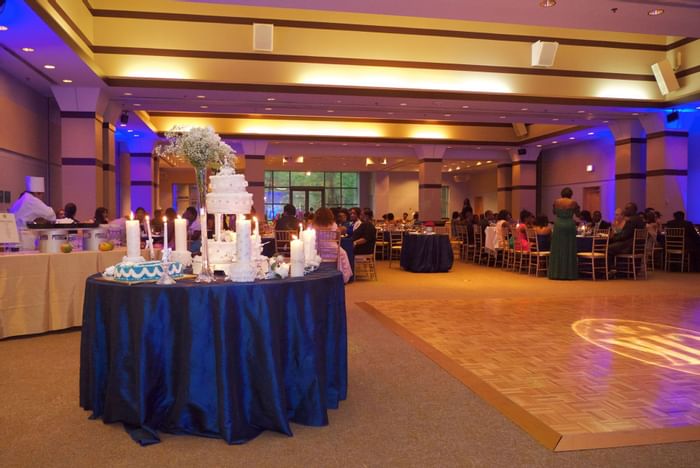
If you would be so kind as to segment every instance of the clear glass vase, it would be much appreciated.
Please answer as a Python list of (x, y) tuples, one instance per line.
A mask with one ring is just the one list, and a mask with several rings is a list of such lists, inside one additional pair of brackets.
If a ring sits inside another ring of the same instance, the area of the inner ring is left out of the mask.
[(200, 282), (208, 283), (217, 281), (210, 266), (208, 257), (207, 228), (207, 214), (206, 205), (207, 183), (207, 167), (195, 167), (196, 179), (198, 194), (198, 210), (200, 218), (201, 234), (201, 246), (202, 268), (195, 281)]

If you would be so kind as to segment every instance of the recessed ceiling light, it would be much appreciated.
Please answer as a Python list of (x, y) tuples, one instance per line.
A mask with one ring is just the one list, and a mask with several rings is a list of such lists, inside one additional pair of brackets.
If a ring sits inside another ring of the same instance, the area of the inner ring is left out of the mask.
[(450, 168), (449, 167), (448, 172), (452, 172), (452, 168)]
[(569, 137), (569, 140), (575, 140), (575, 137), (571, 136), (573, 137)]
[(654, 8), (656, 9), (649, 10), (648, 13), (649, 16), (658, 16), (664, 13), (664, 9), (658, 8)]
[(130, 92), (124, 92), (123, 95), (126, 96), (132, 96), (132, 93)]
[(267, 101), (274, 101), (277, 99), (273, 97), (269, 97), (268, 96)]
[(535, 145), (539, 148), (540, 148), (544, 145), (540, 144)]
[(453, 115), (451, 114), (444, 114), (444, 117), (450, 117)]
[(209, 107), (206, 105), (201, 105), (200, 108), (202, 109), (206, 109)]
[(306, 176), (310, 176), (311, 174), (310, 170), (309, 172), (308, 170), (306, 173)]
[(30, 47), (23, 47), (21, 50), (24, 52), (30, 53), (35, 51), (35, 49)]
[(140, 107), (142, 105), (139, 103), (134, 103), (133, 105), (136, 107)]
[(407, 103), (400, 103), (400, 106), (407, 106)]
[(590, 136), (594, 135), (596, 133), (592, 132), (588, 132), (587, 135)]
[(609, 123), (609, 121), (607, 120), (605, 120), (601, 123)]
[(48, 69), (53, 69), (57, 68), (55, 66), (50, 64), (47, 64), (43, 66), (43, 68)]
[(478, 166), (482, 165), (482, 163), (483, 162), (479, 161), (475, 164)]
[(7, 31), (9, 28), (8, 27), (4, 25), (0, 25), (0, 31)]
[(128, 129), (127, 131), (128, 133), (132, 133), (133, 131), (133, 129)]
[(636, 116), (641, 115), (637, 112), (632, 113), (633, 116)]
[(498, 117), (501, 119), (505, 119), (507, 117), (503, 115)]
[(694, 109), (699, 110), (700, 110), (700, 106), (698, 106)]
[(554, 7), (556, 4), (556, 0), (543, 0), (539, 2), (539, 4), (540, 6), (545, 8)]
[(555, 144), (559, 143), (557, 142), (559, 141), (553, 141), (550, 143)]
[(519, 109), (522, 111), (526, 111), (530, 110), (526, 107), (524, 108)]
[(392, 111), (386, 113), (389, 115), (394, 115), (394, 112), (390, 112)]
[(207, 97), (204, 95), (197, 95), (196, 98), (200, 99), (204, 99)]
[(578, 110), (577, 113), (582, 114), (586, 112), (585, 110)]
[(122, 127), (126, 127), (128, 125), (124, 123), (122, 123), (118, 126)]
[(62, 82), (65, 83), (71, 83), (74, 81), (70, 79), (63, 79)]
[(136, 133), (135, 132), (133, 136), (136, 137), (140, 137), (141, 135)]
[(467, 109), (471, 106), (465, 105), (463, 105), (462, 107), (463, 109)]
[(462, 167), (458, 166), (457, 165), (456, 170), (460, 170), (461, 168)]
[(491, 160), (486, 161), (487, 164), (490, 164), (494, 161)]
[(271, 107), (267, 107), (263, 110), (267, 111), (271, 111), (272, 109)]
[(552, 121), (559, 121), (559, 118), (555, 118), (557, 117), (553, 118), (552, 117)]
[(334, 110), (330, 109), (326, 111), (328, 112), (326, 113), (334, 113)]

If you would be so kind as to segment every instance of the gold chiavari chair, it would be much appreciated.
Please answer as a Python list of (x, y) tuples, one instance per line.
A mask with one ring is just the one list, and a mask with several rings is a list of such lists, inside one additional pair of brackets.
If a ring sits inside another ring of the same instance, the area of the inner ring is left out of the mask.
[(476, 264), (481, 264), (484, 256), (483, 236), (481, 228), (479, 225), (475, 225), (473, 231), (474, 246), (473, 251), (472, 262)]
[(364, 255), (354, 255), (354, 274), (356, 280), (365, 279), (377, 281), (376, 262), (377, 246), (375, 242), (373, 253)]
[(395, 230), (388, 232), (389, 236), (389, 267), (391, 268), (392, 264), (394, 260), (400, 260), (403, 243), (403, 232)]
[(546, 275), (548, 269), (548, 264), (550, 253), (549, 251), (540, 250), (539, 241), (536, 231), (533, 229), (527, 229), (526, 232), (527, 237), (530, 248), (529, 254), (528, 275), (530, 275), (533, 268), (536, 278), (542, 270)]
[(322, 262), (327, 263), (335, 263), (337, 266), (340, 246), (340, 232), (336, 229), (320, 229), (316, 228), (316, 242), (317, 250), (322, 259)]
[[(647, 277), (647, 238), (649, 234), (646, 228), (643, 228), (634, 230), (633, 245), (631, 254), (620, 254), (615, 256), (615, 268), (618, 273), (626, 274), (627, 276), (632, 275), (633, 279), (637, 280), (637, 272), (643, 273), (645, 280)], [(618, 260), (621, 262), (618, 266)]]
[(290, 257), (290, 244), (293, 236), (298, 235), (298, 231), (294, 230), (276, 230), (274, 234), (275, 244), (275, 252), (286, 257)]
[(685, 232), (683, 228), (666, 228), (665, 237), (665, 270), (670, 271), (671, 264), (679, 264), (681, 272), (690, 270), (690, 256), (685, 247)]
[(469, 245), (468, 233), (467, 226), (464, 224), (458, 223), (454, 225), (455, 234), (453, 240), (458, 243), (459, 247), (459, 258), (466, 261), (470, 254)]
[(376, 248), (379, 252), (380, 256), (382, 260), (386, 260), (388, 255), (390, 254), (390, 249), (389, 234), (386, 228), (382, 229), (378, 229), (376, 232)]
[(591, 275), (592, 280), (596, 280), (596, 272), (600, 271), (604, 273), (606, 280), (609, 279), (608, 272), (608, 249), (610, 233), (610, 229), (599, 229), (592, 240), (592, 247), (590, 252), (579, 252), (577, 255), (578, 260), (579, 272)]

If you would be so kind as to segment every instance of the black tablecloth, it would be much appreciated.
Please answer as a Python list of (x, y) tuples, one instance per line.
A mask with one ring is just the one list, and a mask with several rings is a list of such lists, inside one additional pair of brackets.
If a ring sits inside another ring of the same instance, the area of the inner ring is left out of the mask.
[(453, 252), (448, 235), (434, 234), (412, 234), (408, 233), (403, 236), (400, 264), (402, 268), (408, 271), (424, 273), (437, 272), (445, 272), (449, 271), (453, 263)]
[(172, 286), (145, 284), (131, 286), (105, 281), (96, 276), (87, 279), (81, 344), (80, 405), (108, 423), (122, 422), (133, 438), (144, 445), (159, 442), (157, 431), (224, 438), (228, 443), (242, 443), (255, 437), (264, 430), (275, 430), (291, 436), (290, 421), (313, 426), (327, 425), (327, 408), (337, 408), (347, 391), (347, 341), (344, 288), (340, 271), (324, 269), (304, 277), (246, 283), (197, 284), (190, 280), (183, 280)]

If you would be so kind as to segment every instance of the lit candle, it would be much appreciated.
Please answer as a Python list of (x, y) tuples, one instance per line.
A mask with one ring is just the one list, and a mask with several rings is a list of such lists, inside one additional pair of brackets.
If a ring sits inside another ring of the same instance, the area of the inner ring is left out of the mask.
[(290, 259), (291, 263), (290, 276), (293, 277), (302, 277), (304, 273), (304, 242), (293, 235), (293, 239), (290, 244)]
[(181, 252), (187, 251), (187, 220), (183, 219), (179, 214), (174, 221), (175, 233), (175, 250)]
[(247, 220), (240, 216), (236, 223), (236, 239), (237, 261), (240, 262), (250, 262), (251, 258), (251, 221)]
[(259, 228), (259, 224), (258, 220), (256, 216), (254, 216), (253, 219), (255, 226), (254, 233), (259, 236), (260, 233)]
[(164, 250), (168, 248), (168, 232), (167, 221), (167, 217), (163, 216), (163, 225), (164, 241), (163, 248)]
[(141, 241), (140, 236), (140, 229), (139, 220), (134, 220), (133, 211), (130, 215), (130, 220), (126, 220), (126, 229), (127, 251), (127, 257), (134, 258), (138, 258), (141, 254), (140, 245)]
[(147, 214), (145, 217), (147, 235), (148, 239), (149, 247), (150, 258), (151, 260), (155, 259), (155, 255), (152, 235), (150, 223), (150, 218)]
[(299, 225), (299, 239), (301, 239), (302, 238), (303, 226), (301, 222)]

